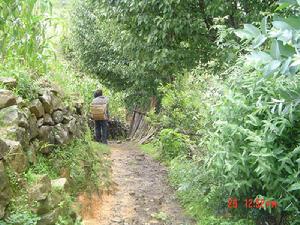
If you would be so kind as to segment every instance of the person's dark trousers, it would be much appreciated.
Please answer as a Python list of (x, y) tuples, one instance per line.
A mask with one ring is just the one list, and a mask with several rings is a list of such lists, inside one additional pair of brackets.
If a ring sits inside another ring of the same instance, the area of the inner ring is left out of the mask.
[(102, 144), (107, 144), (108, 142), (107, 143), (108, 133), (108, 121), (106, 120), (96, 120), (95, 123), (95, 133), (96, 141), (99, 142), (104, 143)]

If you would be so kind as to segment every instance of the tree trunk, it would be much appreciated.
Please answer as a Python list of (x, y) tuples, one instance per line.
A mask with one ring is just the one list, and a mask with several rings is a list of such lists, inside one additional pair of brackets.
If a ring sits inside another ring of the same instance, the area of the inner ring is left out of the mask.
[(211, 26), (213, 25), (213, 21), (211, 17), (209, 17), (206, 13), (206, 7), (205, 0), (199, 0), (199, 4), (200, 10), (201, 13), (205, 23), (208, 30), (210, 30)]

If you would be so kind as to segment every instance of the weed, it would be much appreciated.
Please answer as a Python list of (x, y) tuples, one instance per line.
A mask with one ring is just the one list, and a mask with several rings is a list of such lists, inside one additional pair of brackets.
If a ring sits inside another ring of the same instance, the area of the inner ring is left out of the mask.
[(158, 212), (150, 215), (152, 216), (152, 217), (158, 220), (164, 221), (168, 221), (169, 219), (168, 215), (164, 212)]
[(35, 214), (29, 211), (24, 211), (20, 212), (15, 212), (11, 213), (11, 214), (8, 218), (3, 221), (0, 220), (0, 225), (7, 225), (11, 224), (18, 225), (36, 225), (38, 221), (40, 218)]
[(147, 144), (141, 145), (141, 150), (144, 151), (144, 152), (152, 157), (157, 160), (160, 159), (160, 155), (158, 150), (157, 149), (157, 148), (154, 143), (149, 143)]

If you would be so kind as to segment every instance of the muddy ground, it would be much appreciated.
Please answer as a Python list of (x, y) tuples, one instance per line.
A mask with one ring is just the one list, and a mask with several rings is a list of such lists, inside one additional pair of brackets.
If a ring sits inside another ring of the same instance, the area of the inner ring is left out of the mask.
[(191, 225), (195, 224), (191, 219), (186, 216), (175, 198), (174, 190), (168, 185), (167, 178), (167, 171), (165, 167), (140, 151), (137, 146), (132, 143), (127, 143), (118, 145), (116, 144), (111, 145), (112, 177), (114, 184), (110, 193), (105, 193), (101, 195), (94, 194), (92, 198), (80, 197), (83, 207), (82, 215), (84, 220), (84, 225), (150, 225), (154, 224), (161, 225)]

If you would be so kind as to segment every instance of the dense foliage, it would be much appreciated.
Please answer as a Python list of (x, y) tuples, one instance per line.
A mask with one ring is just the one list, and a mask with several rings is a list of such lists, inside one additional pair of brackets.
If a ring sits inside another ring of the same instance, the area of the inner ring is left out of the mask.
[[(148, 114), (151, 124), (157, 127), (156, 152), (148, 146), (146, 150), (153, 153), (170, 166), (170, 179), (177, 191), (179, 199), (200, 224), (253, 224), (253, 220), (260, 224), (299, 224), (300, 213), (299, 152), (299, 101), (300, 81), (299, 72), (300, 2), (295, 0), (235, 0), (231, 1), (215, 0), (154, 0), (150, 1), (126, 0), (88, 0), (76, 1), (69, 35), (65, 36), (64, 49), (71, 62), (60, 59), (60, 51), (56, 52), (61, 61), (48, 60), (50, 47), (45, 28), (48, 23), (48, 16), (43, 12), (50, 7), (47, 1), (0, 1), (0, 40), (1, 76), (14, 76), (19, 82), (15, 92), (29, 101), (37, 95), (37, 75), (45, 75), (49, 79), (63, 86), (67, 96), (66, 103), (82, 95), (87, 107), (92, 97), (92, 91), (100, 86), (111, 99), (111, 113), (125, 120), (124, 100), (129, 107), (149, 108), (149, 99), (157, 100), (159, 106)], [(100, 166), (91, 162), (96, 155), (90, 139), (76, 142), (65, 151), (57, 150), (57, 154), (48, 158), (40, 157), (39, 164), (25, 173), (29, 182), (36, 173), (47, 173), (54, 178), (58, 175), (60, 167), (69, 166), (73, 182), (78, 185), (78, 190), (84, 189), (96, 176)], [(235, 197), (243, 204), (245, 199), (255, 199), (276, 200), (280, 205), (276, 208), (265, 207), (247, 209), (242, 206), (236, 210), (227, 209), (227, 199)], [(36, 223), (36, 215), (26, 211), (13, 213), (7, 220), (28, 223)], [(101, 86), (99, 81), (110, 88)], [(121, 91), (116, 96), (115, 91)]]
[[(188, 134), (186, 138), (181, 141), (182, 149), (190, 148), (180, 153), (180, 157), (171, 160), (167, 157), (171, 164), (170, 180), (178, 190), (178, 195), (189, 210), (199, 220), (199, 224), (229, 224), (214, 217), (207, 217), (209, 211), (202, 215), (203, 208), (213, 210), (225, 216), (228, 211), (232, 215), (237, 215), (254, 219), (259, 224), (299, 224), (299, 216), (299, 137), (299, 17), (299, 3), (295, 1), (280, 1), (273, 16), (268, 16), (259, 21), (255, 19), (257, 25), (245, 24), (243, 29), (234, 30), (236, 35), (245, 41), (238, 44), (243, 51), (239, 51), (241, 55), (234, 64), (229, 64), (226, 70), (217, 72), (218, 76), (210, 74), (206, 75), (210, 68), (203, 68), (201, 64), (186, 77), (194, 82), (174, 82), (163, 87), (162, 107), (159, 116), (149, 115), (151, 122), (162, 130), (158, 139), (160, 156), (165, 160), (165, 155), (178, 155), (177, 145), (169, 148), (171, 142), (177, 143), (178, 136)], [(265, 205), (262, 210), (255, 207), (247, 210), (244, 206), (246, 198), (255, 201), (263, 198), (265, 202), (275, 200), (280, 205), (276, 208), (272, 208)], [(239, 209), (234, 211), (227, 210), (227, 202), (229, 198), (237, 198), (239, 202)], [(197, 151), (186, 139), (193, 140), (198, 146)], [(230, 40), (225, 40), (222, 45), (231, 45)], [(233, 223), (247, 224), (247, 221), (238, 221)], [(192, 161), (188, 160), (191, 152), (194, 158)], [(197, 84), (197, 80), (205, 81)]]
[[(27, 104), (32, 100), (38, 98), (38, 94), (47, 82), (64, 91), (60, 92), (65, 96), (64, 102), (65, 106), (74, 101), (85, 101), (87, 107), (94, 91), (99, 83), (91, 78), (83, 82), (80, 75), (70, 64), (59, 58), (58, 50), (54, 48), (59, 40), (60, 36), (52, 33), (52, 27), (56, 26), (59, 21), (54, 19), (51, 11), (54, 3), (54, 8), (59, 11), (57, 5), (58, 1), (36, 0), (0, 0), (0, 78), (16, 78), (16, 87), (10, 87), (0, 84), (0, 89), (10, 88), (22, 103), (19, 108), (21, 113), (21, 105)], [(8, 196), (2, 196), (1, 201), (9, 201), (5, 209), (1, 203), (1, 210), (5, 210), (5, 216), (0, 221), (0, 225), (13, 224), (22, 224), (32, 225), (40, 223), (40, 218), (37, 213), (37, 202), (29, 198), (29, 190), (32, 184), (42, 175), (47, 175), (52, 179), (67, 177), (70, 185), (68, 190), (51, 190), (59, 196), (60, 215), (56, 224), (74, 224), (74, 219), (70, 215), (74, 206), (75, 198), (79, 191), (90, 191), (99, 190), (99, 187), (105, 188), (109, 183), (109, 165), (102, 154), (106, 154), (108, 149), (92, 141), (91, 134), (87, 133), (84, 137), (65, 146), (58, 147), (41, 143), (31, 140), (31, 146), (22, 146), (25, 154), (32, 159), (28, 169), (23, 173), (18, 173), (13, 170), (5, 163), (5, 171), (8, 176), (8, 184), (11, 191)], [(45, 154), (39, 150), (50, 146), (53, 150), (52, 154)], [(50, 35), (56, 35), (56, 40), (51, 39)], [(117, 111), (123, 110), (121, 104), (115, 104), (121, 107)], [(1, 128), (6, 129), (1, 120)], [(104, 177), (100, 182), (99, 176)], [(6, 179), (0, 181), (7, 183)], [(77, 224), (82, 224), (78, 219)], [(2, 187), (6, 188), (6, 184)]]
[(261, 30), (251, 25), (245, 25), (245, 29), (237, 32), (237, 35), (253, 40), (250, 53), (243, 61), (247, 66), (241, 69), (239, 64), (230, 80), (231, 84), (226, 91), (215, 113), (215, 131), (211, 139), (211, 149), (216, 153), (215, 164), (218, 169), (220, 184), (226, 184), (226, 191), (241, 198), (249, 196), (254, 199), (262, 195), (265, 199), (277, 199), (280, 205), (273, 213), (277, 222), (281, 221), (285, 215), (290, 215), (294, 224), (299, 223), (299, 212), (300, 208), (299, 201), (299, 137), (299, 81), (298, 40), (299, 24), (295, 22), (300, 18), (295, 16), (285, 18), (275, 17), (272, 21), (272, 27), (268, 27), (266, 20), (263, 20)]
[(212, 1), (196, 0), (183, 1), (179, 0), (158, 1), (97, 1), (85, 0), (78, 3), (73, 19), (74, 23), (70, 48), (85, 70), (89, 71), (95, 74), (111, 87), (120, 90), (126, 90), (130, 104), (146, 101), (152, 96), (159, 97), (158, 87), (162, 84), (172, 83), (183, 71), (188, 70), (196, 66), (198, 62), (207, 63), (215, 57), (222, 57), (222, 62), (218, 62), (220, 67), (234, 56), (230, 53), (236, 51), (233, 47), (231, 51), (224, 52), (218, 51), (215, 41), (219, 40), (218, 31), (227, 26), (232, 26), (236, 27), (243, 22), (255, 17), (262, 17), (261, 11), (267, 11), (274, 1), (251, 1), (251, 5), (244, 1), (225, 1), (216, 0)]
[(44, 70), (46, 57), (45, 51), (47, 48), (47, 44), (45, 32), (45, 27), (47, 23), (47, 18), (42, 15), (46, 10), (50, 11), (50, 5), (48, 1), (39, 1), (35, 0), (27, 1), (6, 1), (0, 0), (0, 7), (0, 54), (1, 62), (10, 64), (11, 61), (18, 62), (24, 65), (29, 66), (37, 72)]

